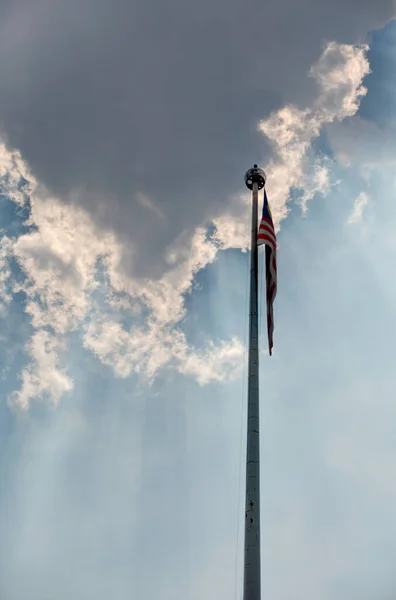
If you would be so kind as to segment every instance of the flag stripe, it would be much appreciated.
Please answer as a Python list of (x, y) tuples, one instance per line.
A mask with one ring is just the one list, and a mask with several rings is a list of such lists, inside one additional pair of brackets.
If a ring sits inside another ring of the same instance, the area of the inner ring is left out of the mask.
[(275, 249), (276, 247), (276, 238), (273, 237), (273, 235), (266, 231), (260, 231), (259, 235), (258, 236), (258, 242), (260, 242), (260, 240), (264, 240)]
[(277, 245), (276, 236), (271, 213), (265, 188), (264, 189), (264, 202), (262, 218), (260, 223), (257, 243), (260, 245), (264, 244), (266, 248), (265, 256), (266, 260), (266, 289), (267, 311), (267, 323), (269, 350), (270, 355), (272, 354), (273, 344), (274, 318), (273, 320), (273, 305), (277, 290), (277, 268), (276, 255)]
[(261, 224), (259, 228), (259, 232), (266, 232), (270, 234), (273, 238), (275, 241), (276, 239), (276, 237), (274, 233), (272, 228), (267, 224)]

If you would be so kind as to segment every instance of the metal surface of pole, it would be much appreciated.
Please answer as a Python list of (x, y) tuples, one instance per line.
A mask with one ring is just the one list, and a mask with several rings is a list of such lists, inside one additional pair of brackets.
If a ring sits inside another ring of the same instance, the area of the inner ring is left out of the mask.
[(245, 536), (244, 559), (244, 585), (243, 600), (261, 600), (261, 571), (260, 548), (260, 454), (259, 431), (259, 354), (258, 331), (258, 246), (257, 242), (258, 228), (258, 190), (265, 186), (265, 173), (255, 165), (245, 176), (246, 185), (252, 190), (252, 216), (251, 249), (250, 292), (248, 377), (247, 437), (246, 474)]

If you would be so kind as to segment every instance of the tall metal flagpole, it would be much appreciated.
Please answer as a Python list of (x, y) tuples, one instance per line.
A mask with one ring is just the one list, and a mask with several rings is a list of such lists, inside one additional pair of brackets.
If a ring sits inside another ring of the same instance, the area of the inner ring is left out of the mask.
[(260, 548), (260, 456), (259, 433), (259, 355), (258, 332), (258, 245), (257, 241), (258, 231), (258, 191), (264, 187), (266, 179), (264, 171), (255, 166), (245, 174), (245, 183), (252, 192), (252, 215), (251, 248), (249, 332), (248, 401), (247, 428), (246, 483), (245, 525), (244, 576), (244, 589), (243, 600), (261, 600), (261, 571)]

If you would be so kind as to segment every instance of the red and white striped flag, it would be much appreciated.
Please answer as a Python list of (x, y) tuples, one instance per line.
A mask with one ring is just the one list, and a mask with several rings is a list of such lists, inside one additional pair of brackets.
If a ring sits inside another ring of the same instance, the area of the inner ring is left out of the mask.
[(259, 228), (258, 239), (258, 245), (265, 244), (266, 272), (266, 289), (267, 311), (267, 324), (268, 332), (269, 352), (272, 356), (274, 323), (273, 314), (273, 305), (277, 290), (277, 272), (276, 253), (277, 247), (276, 234), (265, 188), (264, 189), (264, 203), (262, 216)]

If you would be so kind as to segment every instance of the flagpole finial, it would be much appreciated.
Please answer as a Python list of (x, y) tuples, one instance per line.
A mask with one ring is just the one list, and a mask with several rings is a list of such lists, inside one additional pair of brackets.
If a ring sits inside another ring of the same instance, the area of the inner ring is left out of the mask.
[(255, 164), (254, 167), (248, 170), (245, 175), (245, 183), (249, 190), (253, 190), (253, 184), (256, 183), (258, 184), (258, 188), (259, 190), (263, 188), (265, 184), (266, 180), (266, 175), (264, 171)]

